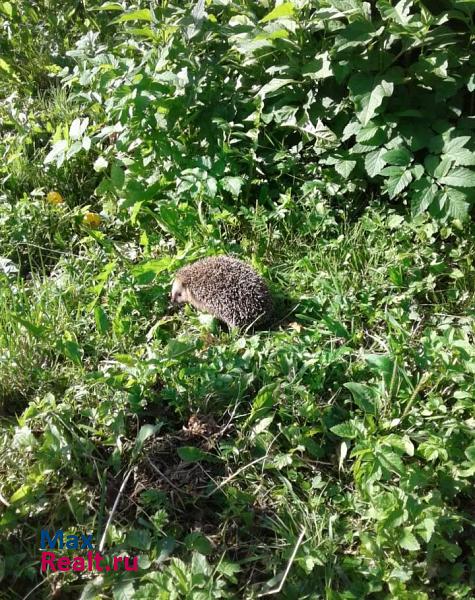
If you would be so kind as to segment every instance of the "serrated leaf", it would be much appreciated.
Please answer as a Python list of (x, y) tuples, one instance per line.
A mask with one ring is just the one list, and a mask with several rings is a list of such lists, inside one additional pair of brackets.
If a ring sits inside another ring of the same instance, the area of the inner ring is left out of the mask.
[(441, 178), (440, 182), (447, 185), (455, 187), (475, 187), (475, 171), (463, 167), (459, 167), (454, 169), (447, 175)]
[(412, 180), (412, 173), (408, 170), (400, 168), (400, 173), (392, 176), (387, 179), (385, 183), (385, 186), (391, 199), (393, 198), (405, 189), (409, 185)]
[(475, 153), (467, 149), (463, 148), (447, 153), (445, 156), (452, 161), (458, 166), (471, 166), (475, 165)]
[(370, 177), (374, 177), (380, 173), (384, 167), (386, 163), (382, 156), (386, 153), (386, 148), (380, 148), (374, 151), (367, 154), (365, 158), (365, 167), (366, 171)]
[(404, 166), (409, 164), (411, 160), (411, 154), (406, 148), (402, 147), (401, 148), (397, 148), (387, 151), (383, 156), (383, 158), (388, 164)]
[(346, 178), (350, 175), (356, 165), (356, 161), (350, 160), (339, 160), (334, 166), (336, 171), (343, 177)]
[(399, 545), (403, 548), (409, 551), (416, 551), (420, 549), (420, 545), (416, 538), (409, 528), (404, 528), (402, 536), (399, 541)]
[(234, 197), (238, 197), (240, 193), (243, 182), (243, 178), (237, 177), (228, 176), (221, 179), (220, 183), (223, 189), (231, 193)]
[(291, 2), (286, 2), (281, 4), (274, 9), (259, 21), (262, 23), (264, 23), (281, 18), (292, 18), (294, 11), (294, 4)]
[(359, 73), (352, 76), (350, 80), (349, 85), (356, 108), (358, 118), (363, 125), (367, 125), (376, 113), (377, 109), (381, 106), (382, 102), (385, 97), (391, 96), (394, 90), (394, 85), (392, 82), (372, 77), (367, 74)]
[(203, 555), (208, 555), (212, 552), (213, 548), (212, 544), (206, 536), (200, 532), (196, 531), (189, 534), (185, 537), (184, 542), (185, 546), (190, 550), (194, 550), (198, 552)]
[(467, 198), (464, 193), (459, 190), (451, 188), (446, 188), (445, 192), (445, 203), (443, 204), (443, 208), (446, 213), (453, 218), (463, 221), (468, 217), (470, 206)]
[(471, 140), (471, 136), (458, 136), (444, 143), (443, 152), (447, 154), (455, 153), (461, 149)]
[(412, 187), (412, 194), (410, 198), (412, 215), (415, 216), (424, 212), (429, 208), (436, 197), (438, 189), (436, 185), (429, 180), (425, 178), (416, 182)]
[(357, 431), (355, 427), (351, 421), (347, 421), (336, 425), (330, 428), (330, 431), (336, 435), (343, 438), (349, 439), (353, 439), (357, 437)]

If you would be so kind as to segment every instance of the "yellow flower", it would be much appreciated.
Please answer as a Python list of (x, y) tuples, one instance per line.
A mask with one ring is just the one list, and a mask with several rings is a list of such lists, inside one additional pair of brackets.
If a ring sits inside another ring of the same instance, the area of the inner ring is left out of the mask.
[(84, 215), (83, 219), (83, 223), (88, 226), (92, 228), (98, 228), (101, 223), (101, 219), (100, 215), (94, 212), (86, 212)]
[(51, 191), (47, 194), (46, 198), (48, 202), (54, 205), (56, 205), (64, 203), (64, 199), (60, 193), (56, 191)]

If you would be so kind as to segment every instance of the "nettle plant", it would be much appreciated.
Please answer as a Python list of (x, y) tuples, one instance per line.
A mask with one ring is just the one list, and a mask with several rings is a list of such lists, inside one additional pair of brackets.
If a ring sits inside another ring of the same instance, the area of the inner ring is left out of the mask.
[(97, 191), (99, 195), (116, 196), (134, 219), (154, 218), (169, 234), (180, 235), (211, 215), (221, 213), (224, 199), (232, 211), (234, 204), (271, 203), (290, 190), (295, 197), (305, 196), (304, 183), (312, 182), (317, 193), (343, 201), (345, 197), (384, 196), (410, 205), (413, 216), (426, 211), (443, 220), (468, 218), (475, 188), (475, 149), (473, 21), (474, 3), (455, 0), (442, 2), (333, 0), (299, 0), (278, 3), (222, 0), (177, 3), (106, 3), (97, 10), (110, 11), (116, 25), (123, 25), (122, 43), (110, 48), (101, 42), (99, 33), (88, 33), (70, 54), (77, 65), (63, 77), (91, 120), (81, 135), (87, 136), (86, 145), (77, 136), (83, 125), (74, 124), (74, 135), (64, 137), (59, 130), (46, 161), (60, 163), (75, 153), (88, 151), (90, 137), (101, 155), (95, 166), (107, 174)]

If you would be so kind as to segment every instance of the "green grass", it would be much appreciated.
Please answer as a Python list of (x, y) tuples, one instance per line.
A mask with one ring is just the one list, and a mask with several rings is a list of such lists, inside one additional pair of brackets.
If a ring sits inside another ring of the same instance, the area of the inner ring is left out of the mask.
[[(108, 547), (141, 553), (144, 566), (163, 563), (164, 572), (144, 576), (138, 597), (162, 585), (181, 590), (179, 597), (191, 597), (192, 589), (248, 598), (276, 585), (300, 534), (304, 532), (281, 597), (360, 597), (382, 594), (386, 585), (397, 597), (463, 596), (470, 585), (470, 510), (466, 503), (470, 493), (473, 381), (473, 237), (453, 231), (443, 235), (433, 222), (405, 223), (393, 212), (372, 209), (352, 223), (325, 209), (326, 234), (312, 239), (294, 234), (284, 245), (270, 241), (259, 267), (265, 271), (276, 294), (288, 295), (287, 316), (276, 329), (244, 336), (203, 320), (192, 308), (171, 314), (166, 300), (176, 261), (168, 255), (169, 268), (155, 275), (136, 265), (153, 265), (138, 242), (128, 241), (127, 256), (116, 251), (124, 242), (109, 229), (97, 240), (84, 235), (73, 252), (61, 250), (53, 270), (2, 279), (2, 315), (0, 321), (2, 402), (7, 416), (3, 423), (2, 495), (12, 504), (3, 513), (5, 570), (10, 596), (28, 591), (38, 579), (37, 534), (42, 527), (94, 532), (97, 540), (127, 468), (134, 469), (107, 536)], [(79, 584), (56, 574), (42, 585), (46, 595), (54, 584), (74, 591)], [(74, 228), (74, 218), (56, 210), (38, 215), (39, 220), (69, 219)], [(117, 574), (105, 578), (101, 594), (120, 585)], [(253, 223), (243, 225), (242, 248), (253, 239)], [(200, 242), (186, 251), (191, 256), (203, 250)], [(178, 575), (182, 559), (185, 565), (187, 584)], [(436, 566), (445, 576), (426, 579)], [(139, 432), (152, 435), (141, 445)]]

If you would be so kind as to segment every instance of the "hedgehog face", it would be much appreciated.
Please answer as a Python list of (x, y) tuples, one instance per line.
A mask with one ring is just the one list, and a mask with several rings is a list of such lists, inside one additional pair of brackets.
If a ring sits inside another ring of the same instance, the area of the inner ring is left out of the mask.
[(186, 303), (191, 301), (190, 294), (188, 289), (179, 279), (175, 279), (172, 286), (171, 297), (171, 302), (178, 304)]

